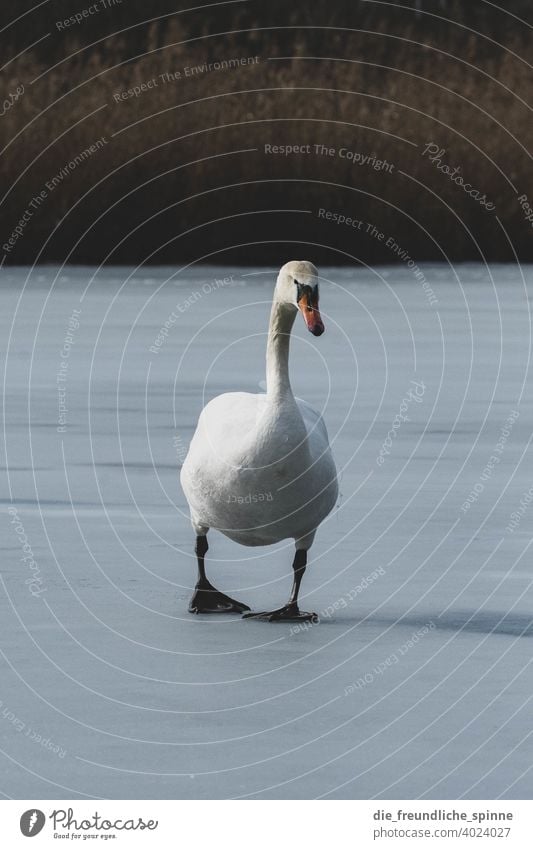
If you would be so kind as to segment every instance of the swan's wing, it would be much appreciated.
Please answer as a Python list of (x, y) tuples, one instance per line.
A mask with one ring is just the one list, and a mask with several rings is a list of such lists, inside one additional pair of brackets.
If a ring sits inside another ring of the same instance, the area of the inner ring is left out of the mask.
[(257, 419), (264, 407), (265, 396), (239, 392), (220, 395), (210, 401), (202, 411), (180, 474), (181, 483), (193, 515), (201, 518), (203, 524), (216, 526), (213, 517), (213, 507), (227, 501), (227, 493), (236, 493), (241, 485), (249, 492), (258, 488), (247, 480), (254, 475), (248, 469), (247, 443), (256, 426)]
[(240, 392), (221, 394), (213, 399), (204, 407), (199, 418), (198, 424), (194, 439), (198, 436), (209, 450), (214, 451), (219, 455), (228, 456), (238, 455), (242, 447), (244, 437), (256, 426), (258, 418), (264, 408), (266, 396)]
[(240, 465), (243, 458), (246, 438), (253, 430), (263, 405), (261, 400), (265, 396), (236, 392), (217, 396), (206, 405), (200, 414), (196, 430), (191, 441), (188, 454), (184, 464), (190, 471), (196, 473), (199, 469), (210, 470), (216, 475), (218, 467), (225, 464)]
[(338, 497), (338, 485), (336, 468), (330, 445), (326, 425), (320, 413), (307, 402), (301, 399), (296, 400), (307, 430), (309, 447), (312, 460), (310, 471), (313, 481), (313, 488), (321, 494), (320, 498), (316, 501), (316, 510), (320, 515), (318, 523), (333, 509)]
[(312, 436), (314, 435), (325, 442), (326, 446), (329, 443), (328, 432), (324, 421), (321, 415), (313, 406), (303, 399), (296, 399), (301, 414), (305, 424), (307, 432)]

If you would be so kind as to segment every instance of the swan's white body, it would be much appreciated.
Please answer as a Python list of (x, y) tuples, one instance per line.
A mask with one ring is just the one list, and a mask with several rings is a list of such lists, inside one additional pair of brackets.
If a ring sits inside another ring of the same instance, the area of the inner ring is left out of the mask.
[[(338, 491), (336, 471), (329, 444), (326, 427), (320, 414), (308, 403), (293, 396), (288, 371), (289, 335), (298, 307), (303, 311), (310, 330), (318, 336), (323, 329), (318, 308), (318, 282), (314, 283), (316, 271), (310, 263), (292, 262), (283, 267), (278, 278), (271, 315), (267, 348), (267, 394), (227, 393), (214, 398), (203, 409), (181, 473), (181, 481), (190, 509), (192, 523), (197, 535), (206, 535), (208, 528), (215, 528), (236, 542), (249, 546), (266, 545), (294, 537), (298, 548), (309, 549), (317, 528), (336, 503)], [(312, 314), (311, 300), (305, 308), (296, 299), (294, 282), (302, 292), (316, 287), (316, 319)]]
[(325, 425), (318, 412), (305, 402), (293, 398), (281, 404), (273, 404), (266, 394), (228, 393), (212, 400), (203, 410), (180, 478), (190, 507), (193, 526), (199, 535), (210, 527), (217, 529), (236, 542), (250, 546), (271, 544), (286, 538), (302, 539), (312, 533), (333, 508), (337, 498), (336, 474)]

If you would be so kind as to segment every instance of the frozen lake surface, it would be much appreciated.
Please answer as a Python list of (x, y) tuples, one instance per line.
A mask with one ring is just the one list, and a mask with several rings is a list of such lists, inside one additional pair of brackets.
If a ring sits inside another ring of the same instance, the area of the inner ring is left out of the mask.
[[(225, 390), (262, 391), (267, 323), (276, 271), (212, 267), (173, 269), (8, 268), (2, 272), (0, 322), (5, 394), (3, 475), (0, 694), (1, 793), (12, 798), (532, 798), (532, 556), (533, 516), (531, 334), (532, 267), (457, 265), (425, 265), (418, 280), (406, 266), (367, 270), (322, 268), (321, 305), (327, 333), (315, 340), (297, 319), (290, 353), (294, 393), (323, 410), (341, 477), (339, 505), (319, 530), (302, 587), (301, 607), (319, 612), (322, 621), (307, 630), (222, 616), (190, 616), (186, 608), (196, 577), (194, 542), (178, 472), (203, 403)], [(212, 531), (207, 572), (218, 588), (261, 610), (285, 603), (291, 584), (292, 541), (258, 550), (241, 547)]]

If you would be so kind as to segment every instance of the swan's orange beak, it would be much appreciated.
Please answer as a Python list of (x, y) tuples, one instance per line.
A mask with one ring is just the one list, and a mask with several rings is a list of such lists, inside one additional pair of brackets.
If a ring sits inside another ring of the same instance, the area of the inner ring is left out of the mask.
[(318, 292), (310, 287), (305, 287), (304, 291), (298, 302), (298, 307), (302, 314), (306, 323), (308, 330), (316, 336), (320, 336), (325, 330), (318, 306)]

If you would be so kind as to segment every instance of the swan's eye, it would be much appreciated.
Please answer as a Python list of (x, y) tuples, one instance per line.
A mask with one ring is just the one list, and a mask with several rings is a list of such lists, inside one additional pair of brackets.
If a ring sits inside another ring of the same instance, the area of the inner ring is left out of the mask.
[(298, 282), (297, 280), (293, 280), (297, 288), (297, 302), (299, 305), (303, 297), (305, 298), (309, 309), (313, 309), (313, 306), (318, 305), (318, 286), (312, 286)]

